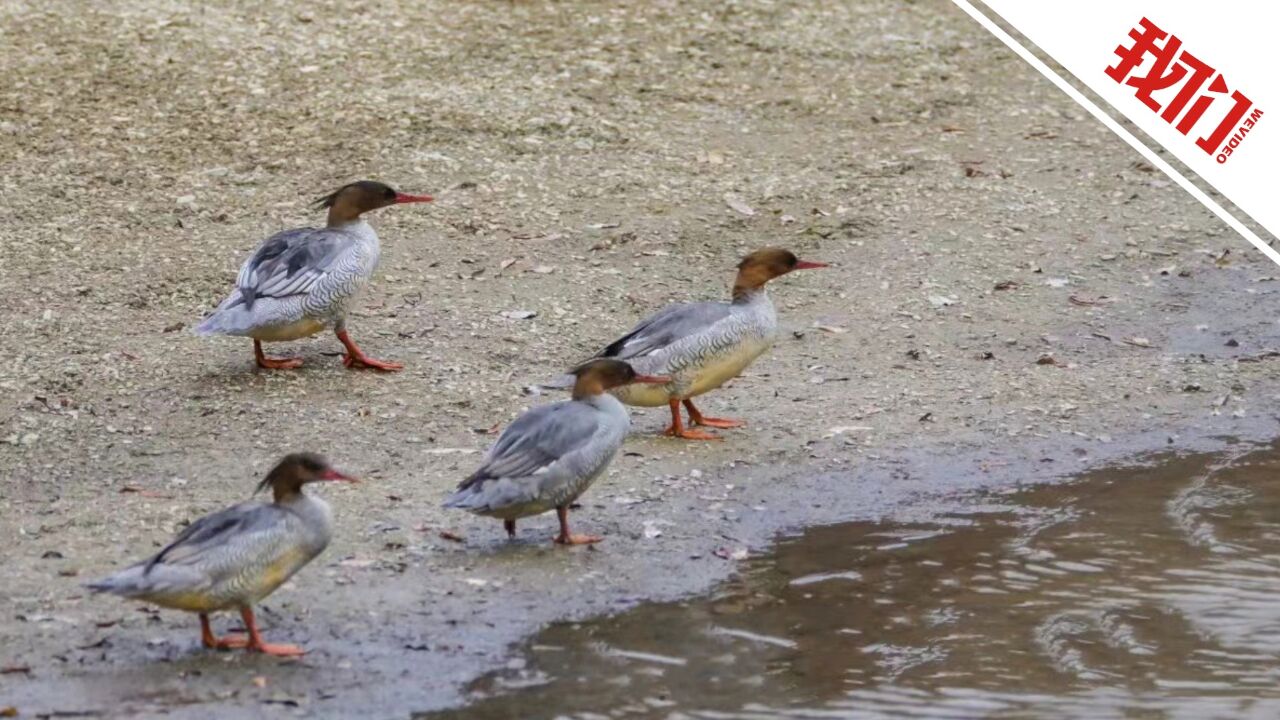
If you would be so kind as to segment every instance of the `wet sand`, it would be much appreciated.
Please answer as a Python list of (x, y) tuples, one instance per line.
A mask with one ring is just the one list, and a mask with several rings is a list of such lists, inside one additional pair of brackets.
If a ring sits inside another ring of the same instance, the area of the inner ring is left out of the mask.
[[(1275, 269), (946, 2), (789, 3), (352, 3), (0, 2), (0, 158), (0, 297), (0, 567), (0, 668), (0, 700), (24, 712), (183, 717), (404, 715), (463, 703), (467, 682), (511, 660), (511, 647), (552, 621), (603, 615), (709, 590), (789, 527), (922, 514), (958, 492), (1053, 479), (1158, 448), (1215, 449), (1215, 436), (1275, 437)], [(550, 548), (554, 518), (530, 521), (511, 545), (496, 522), (443, 511), (438, 502), (471, 469), (494, 429), (543, 398), (521, 390), (582, 358), (664, 303), (725, 296), (739, 255), (764, 244), (784, 244), (833, 268), (783, 279), (773, 287), (784, 339), (744, 376), (703, 402), (707, 413), (748, 420), (719, 443), (686, 444), (655, 437), (667, 419), (652, 409), (634, 413), (635, 437), (574, 518), (579, 530), (608, 536), (596, 550)], [(369, 481), (359, 488), (325, 488), (339, 524), (333, 546), (266, 603), (261, 616), (271, 639), (308, 646), (301, 663), (200, 651), (194, 618), (84, 595), (79, 583), (156, 549), (193, 517), (243, 499), (280, 454), (315, 449)], [(405, 372), (387, 376), (344, 371), (332, 336), (296, 344), (308, 365), (296, 373), (256, 373), (247, 341), (195, 338), (185, 331), (228, 291), (242, 257), (271, 231), (320, 221), (307, 202), (362, 176), (438, 196), (435, 205), (387, 209), (372, 219), (384, 241), (383, 266), (350, 330), (370, 355), (406, 362)]]
[(474, 703), (462, 711), (425, 714), (422, 718), (721, 718), (1129, 718), (1133, 717), (1264, 718), (1280, 714), (1280, 658), (1275, 651), (1280, 634), (1280, 449), (1239, 445), (1222, 453), (1199, 455), (1158, 454), (1136, 466), (1092, 471), (1063, 484), (1026, 491), (982, 492), (933, 517), (913, 522), (859, 522), (816, 528), (783, 539), (769, 554), (745, 563), (737, 575), (705, 598), (643, 607), (604, 620), (554, 625), (528, 641), (515, 662), (471, 685)]

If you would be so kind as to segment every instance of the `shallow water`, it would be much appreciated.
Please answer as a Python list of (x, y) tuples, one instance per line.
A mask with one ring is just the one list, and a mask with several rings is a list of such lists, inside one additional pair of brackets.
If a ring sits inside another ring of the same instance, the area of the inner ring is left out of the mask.
[(425, 717), (921, 718), (1018, 717), (1161, 718), (1280, 717), (1280, 452), (1273, 448), (1229, 455), (1158, 458), (1148, 466), (1090, 473), (1071, 483), (968, 499), (957, 512), (911, 524), (855, 523), (819, 528), (782, 540), (770, 554), (743, 561), (739, 576), (710, 598), (644, 606), (610, 619), (550, 627), (527, 644), (523, 657), (473, 685), (475, 702), (464, 710)]

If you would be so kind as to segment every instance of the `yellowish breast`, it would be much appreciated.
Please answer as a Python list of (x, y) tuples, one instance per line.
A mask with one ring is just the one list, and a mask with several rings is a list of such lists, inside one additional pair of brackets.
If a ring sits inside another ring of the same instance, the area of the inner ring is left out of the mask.
[(307, 553), (298, 547), (287, 551), (279, 558), (265, 568), (253, 581), (254, 590), (252, 594), (257, 599), (263, 598), (273, 592), (311, 558)]
[(740, 345), (730, 352), (711, 357), (697, 368), (688, 393), (689, 398), (719, 387), (728, 381), (736, 377), (768, 348), (768, 344), (761, 342), (749, 342)]
[(266, 342), (289, 341), (311, 336), (319, 332), (325, 328), (325, 323), (311, 318), (304, 318), (301, 320), (283, 325), (276, 325), (255, 329), (251, 337), (260, 341)]
[(224, 600), (213, 597), (210, 593), (191, 591), (170, 593), (145, 598), (163, 607), (192, 612), (210, 612), (222, 609), (226, 604)]
[(671, 397), (668, 391), (669, 385), (635, 384), (624, 386), (613, 391), (614, 395), (621, 401), (629, 405), (644, 407), (651, 407), (666, 406)]

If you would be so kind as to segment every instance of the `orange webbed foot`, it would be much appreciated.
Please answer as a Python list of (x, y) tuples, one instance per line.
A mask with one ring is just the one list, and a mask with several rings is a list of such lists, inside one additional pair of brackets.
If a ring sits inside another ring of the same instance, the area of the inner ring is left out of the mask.
[(254, 339), (254, 353), (257, 366), (264, 369), (281, 370), (290, 369), (294, 369), (301, 366), (303, 362), (302, 358), (295, 357), (273, 358), (266, 355), (263, 349), (262, 342)]
[(691, 440), (720, 441), (724, 439), (711, 433), (690, 428), (682, 428), (668, 427), (663, 433), (665, 436)]
[(205, 645), (214, 649), (220, 650), (243, 649), (249, 647), (249, 641), (247, 637), (239, 634), (233, 634), (219, 638), (214, 638), (212, 645)]
[(264, 643), (256, 646), (251, 645), (247, 648), (252, 651), (260, 652), (267, 655), (279, 657), (297, 657), (306, 654), (306, 650), (296, 645)]
[(302, 366), (304, 362), (302, 358), (293, 357), (281, 358), (264, 357), (257, 358), (257, 364), (259, 368), (274, 370), (282, 370), (295, 369)]
[(404, 365), (400, 363), (379, 360), (366, 356), (350, 337), (345, 329), (339, 326), (335, 331), (337, 337), (346, 350), (342, 361), (346, 367), (352, 369), (374, 369), (384, 371), (397, 371), (403, 369)]
[[(698, 409), (691, 399), (686, 399), (682, 401), (688, 412), (691, 424), (724, 429), (743, 427), (746, 423), (738, 420), (723, 418), (705, 417)], [(671, 407), (673, 421), (678, 428), (679, 409), (673, 400)]]
[(383, 361), (365, 356), (353, 356), (350, 354), (344, 354), (343, 359), (343, 365), (350, 369), (373, 369), (383, 371), (396, 371), (404, 369), (404, 364), (390, 361)]
[(724, 429), (728, 429), (745, 427), (746, 423), (743, 421), (725, 418), (704, 417), (695, 421), (696, 424), (709, 427)]
[(262, 653), (267, 655), (283, 657), (295, 657), (305, 654), (306, 650), (294, 645), (273, 644), (264, 642), (258, 628), (255, 616), (251, 607), (246, 605), (241, 607), (241, 617), (248, 635), (248, 641), (244, 647), (249, 651)]

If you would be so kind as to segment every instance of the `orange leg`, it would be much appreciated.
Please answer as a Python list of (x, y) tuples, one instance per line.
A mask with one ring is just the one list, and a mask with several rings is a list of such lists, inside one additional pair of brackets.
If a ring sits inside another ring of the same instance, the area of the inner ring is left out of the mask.
[(504, 528), (507, 533), (509, 538), (514, 538), (516, 535), (516, 521), (513, 519), (504, 520)]
[(244, 605), (241, 609), (241, 616), (249, 637), (247, 649), (274, 656), (289, 657), (299, 656), (305, 654), (306, 650), (294, 645), (270, 644), (264, 642), (259, 632), (252, 608)]
[(202, 644), (205, 648), (216, 649), (234, 649), (247, 647), (248, 641), (244, 636), (232, 635), (221, 638), (217, 638), (213, 633), (209, 619), (207, 614), (201, 613), (199, 617), (201, 624)]
[(347, 351), (342, 361), (346, 367), (354, 369), (370, 368), (387, 371), (395, 371), (403, 369), (404, 365), (400, 363), (379, 360), (366, 356), (351, 339), (345, 329), (338, 329), (335, 334)]
[(272, 358), (266, 356), (262, 347), (261, 341), (254, 339), (254, 346), (255, 357), (258, 367), (266, 369), (293, 369), (299, 367), (303, 364), (303, 360), (297, 357), (281, 358)]
[(605, 539), (601, 536), (595, 535), (575, 535), (570, 532), (568, 522), (568, 508), (563, 506), (556, 509), (560, 525), (560, 534), (554, 538), (554, 542), (558, 544), (569, 545), (576, 545), (597, 543)]
[(703, 440), (720, 440), (723, 439), (713, 434), (702, 431), (684, 427), (680, 410), (680, 400), (670, 399), (669, 405), (672, 416), (672, 423), (663, 433), (668, 436), (686, 439)]
[(742, 427), (746, 425), (744, 421), (722, 418), (716, 418), (703, 416), (700, 411), (696, 408), (690, 399), (685, 399), (683, 403), (687, 410), (692, 424), (725, 429)]

